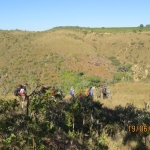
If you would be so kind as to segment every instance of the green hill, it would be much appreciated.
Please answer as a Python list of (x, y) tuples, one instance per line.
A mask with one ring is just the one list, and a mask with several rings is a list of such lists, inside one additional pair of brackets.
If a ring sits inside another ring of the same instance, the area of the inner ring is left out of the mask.
[[(63, 85), (69, 81), (68, 86), (82, 80), (84, 82), (77, 87), (83, 86), (87, 86), (95, 82), (89, 83), (93, 78), (97, 77), (97, 81), (106, 80), (112, 82), (118, 82), (123, 77), (127, 78), (127, 74), (136, 81), (150, 77), (148, 74), (150, 68), (149, 63), (149, 47), (150, 28), (142, 28), (144, 29), (136, 28), (101, 28), (97, 29), (91, 28), (69, 27), (58, 27), (42, 32), (32, 32), (16, 30), (6, 31), (0, 30), (0, 86), (0, 95), (6, 95), (12, 92), (14, 88), (17, 84), (27, 82), (30, 84), (31, 90), (37, 82), (40, 82), (47, 85)], [(67, 76), (66, 71), (68, 75), (67, 79), (62, 77)], [(73, 78), (69, 77), (73, 75)]]

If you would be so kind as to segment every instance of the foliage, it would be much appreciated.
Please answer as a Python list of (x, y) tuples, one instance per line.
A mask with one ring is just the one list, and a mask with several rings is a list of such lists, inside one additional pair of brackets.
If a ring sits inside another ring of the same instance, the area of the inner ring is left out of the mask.
[(121, 64), (119, 60), (115, 57), (110, 57), (109, 59), (111, 60), (113, 65), (115, 66), (119, 66)]
[(132, 64), (131, 66), (131, 64), (127, 64), (127, 65), (122, 64), (118, 67), (118, 71), (124, 72), (128, 72), (131, 71)]
[(126, 72), (131, 72), (131, 69), (132, 65), (130, 64), (122, 64), (118, 59), (114, 57), (113, 57), (108, 58), (112, 61), (112, 65), (113, 65), (117, 67), (118, 72), (113, 74), (113, 78), (114, 82), (119, 82), (124, 78), (125, 81), (132, 81), (133, 79), (133, 77)]
[(100, 78), (102, 77), (96, 76), (89, 76), (91, 77), (87, 77), (87, 80), (90, 82), (90, 86), (100, 86), (100, 83), (105, 81), (103, 80), (105, 79)]
[(101, 85), (99, 84), (105, 80), (98, 76), (93, 76), (85, 77), (83, 72), (77, 72), (70, 70), (66, 70), (62, 72), (60, 76), (61, 80), (62, 80), (61, 84), (64, 89), (64, 90), (67, 94), (70, 89), (68, 89), (72, 87), (70, 86), (74, 86), (77, 92), (81, 91), (84, 88), (89, 88), (91, 86), (97, 86)]
[(130, 75), (124, 72), (118, 72), (114, 74), (113, 77), (114, 82), (119, 82), (123, 79), (125, 81), (132, 81), (133, 79), (134, 78)]
[(140, 28), (143, 28), (145, 26), (142, 24), (140, 24)]
[[(78, 95), (71, 101), (69, 102), (57, 100), (55, 103), (51, 97), (51, 89), (42, 95), (35, 93), (30, 97), (29, 116), (19, 111), (19, 106), (16, 100), (0, 100), (1, 107), (0, 112), (0, 139), (3, 139), (0, 145), (1, 150), (10, 149), (42, 149), (72, 149), (73, 147), (77, 149), (103, 149), (108, 150), (109, 142), (109, 138), (113, 137), (114, 138), (117, 133), (122, 131), (126, 131), (122, 144), (127, 144), (131, 139), (135, 141), (138, 140), (140, 149), (144, 143), (141, 139), (144, 137), (148, 137), (150, 133), (148, 132), (129, 132), (130, 126), (134, 125), (136, 126), (145, 124), (148, 128), (150, 125), (150, 113), (145, 110), (140, 110), (135, 107), (131, 104), (129, 104), (125, 107), (118, 106), (113, 110), (103, 106), (99, 101), (93, 101), (92, 97), (87, 97), (79, 98)], [(149, 149), (145, 144), (145, 150)], [(59, 89), (54, 89), (57, 91)], [(16, 104), (16, 107), (13, 105)]]
[[(114, 28), (116, 27), (112, 28), (83, 28), (84, 32), (87, 31), (87, 32), (90, 31), (98, 33), (107, 33), (105, 32), (112, 33), (121, 33), (130, 32), (134, 31), (139, 30), (139, 27), (126, 27), (122, 28), (124, 27), (120, 28)], [(142, 28), (144, 29), (142, 30), (149, 31), (149, 29)]]
[(136, 30), (133, 30), (134, 33), (136, 33)]

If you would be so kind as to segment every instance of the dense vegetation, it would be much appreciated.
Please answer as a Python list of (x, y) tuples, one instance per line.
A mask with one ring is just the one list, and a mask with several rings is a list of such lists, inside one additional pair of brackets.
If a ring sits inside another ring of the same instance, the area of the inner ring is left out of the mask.
[(150, 31), (150, 27), (149, 26), (145, 27), (140, 28), (142, 27), (111, 27), (113, 28), (109, 27), (111, 28), (106, 27), (98, 28), (82, 27), (75, 26), (77, 27), (72, 26), (68, 26), (64, 27), (65, 26), (60, 26), (58, 27), (53, 28), (56, 29), (60, 29), (64, 28), (69, 29), (82, 29), (86, 32), (84, 33), (88, 33), (85, 31), (91, 31), (97, 33), (106, 33), (106, 32), (110, 33), (114, 33), (129, 32), (143, 32)]
[[(146, 109), (140, 110), (138, 109), (131, 104), (127, 104), (126, 108), (118, 106), (113, 110), (103, 106), (100, 102), (94, 100), (90, 97), (85, 96), (80, 99), (77, 94), (73, 101), (59, 100), (59, 93), (56, 93), (57, 102), (54, 102), (51, 96), (51, 90), (47, 90), (47, 92), (43, 95), (38, 95), (36, 91), (30, 98), (29, 111), (28, 115), (25, 111), (21, 111), (19, 101), (15, 99), (13, 100), (0, 100), (0, 145), (2, 150), (13, 149), (19, 150), (22, 149), (47, 150), (50, 149), (54, 150), (59, 149), (61, 150), (64, 149), (68, 150), (73, 149), (89, 150), (88, 149), (94, 150), (97, 149), (104, 150), (108, 150), (110, 147), (110, 139), (113, 139), (117, 141), (113, 146), (114, 150), (122, 147), (120, 146), (123, 145), (130, 149), (135, 150), (148, 150), (148, 146), (150, 145), (150, 141), (148, 141), (150, 134), (150, 114)], [(134, 147), (129, 144), (135, 140), (136, 144)], [(136, 126), (141, 127), (137, 130)], [(134, 125), (135, 127), (128, 128)]]

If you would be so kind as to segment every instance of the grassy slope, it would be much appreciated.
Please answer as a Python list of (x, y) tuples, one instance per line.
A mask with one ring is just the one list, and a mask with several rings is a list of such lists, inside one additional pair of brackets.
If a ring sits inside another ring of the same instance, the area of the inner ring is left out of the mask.
[[(1, 84), (5, 86), (0, 88), (0, 92), (3, 93), (4, 91), (11, 92), (17, 84), (22, 83), (26, 81), (32, 86), (38, 80), (43, 83), (47, 85), (51, 85), (60, 82), (59, 74), (64, 70), (71, 69), (77, 71), (83, 71), (87, 77), (88, 76), (95, 75), (106, 78), (111, 79), (113, 74), (116, 70), (114, 66), (112, 66), (108, 58), (113, 56), (123, 63), (132, 64), (132, 65), (137, 64), (141, 66), (141, 71), (136, 70), (134, 74), (138, 74), (145, 71), (145, 69), (149, 69), (149, 39), (150, 35), (149, 28), (144, 28), (142, 32), (139, 32), (139, 28), (111, 28), (106, 29), (78, 28), (54, 28), (54, 29), (41, 32), (13, 31), (0, 31), (0, 59), (1, 67), (0, 65)], [(94, 65), (99, 62), (98, 66)], [(5, 79), (6, 73), (8, 78)]]
[(147, 103), (148, 103), (148, 100), (150, 104), (150, 92), (149, 94), (150, 84), (148, 83), (131, 83), (124, 82), (116, 84), (113, 86), (109, 86), (108, 89), (109, 89), (113, 92), (112, 93), (108, 99), (109, 100), (106, 100), (100, 99), (101, 102), (105, 104), (105, 106), (112, 108), (116, 107), (116, 106), (120, 105), (124, 107), (128, 104), (126, 103), (132, 103), (138, 108), (145, 108), (145, 106), (144, 102)]

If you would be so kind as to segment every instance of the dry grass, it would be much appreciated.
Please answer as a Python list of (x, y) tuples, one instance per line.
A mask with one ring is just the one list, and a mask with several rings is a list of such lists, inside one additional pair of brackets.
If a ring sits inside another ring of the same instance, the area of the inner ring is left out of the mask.
[(105, 100), (101, 99), (99, 100), (106, 106), (110, 108), (113, 108), (119, 105), (125, 107), (127, 103), (132, 103), (138, 108), (145, 108), (144, 102), (146, 102), (150, 101), (150, 92), (149, 94), (150, 84), (148, 83), (118, 83), (113, 86), (109, 86), (108, 89), (109, 89), (113, 92), (112, 93), (109, 98)]
[[(108, 86), (108, 89), (111, 90), (112, 93), (110, 95), (108, 99), (104, 99), (103, 101), (102, 97), (99, 99), (95, 99), (97, 100), (104, 104), (105, 106), (110, 108), (114, 108), (119, 105), (123, 106), (124, 108), (127, 104), (128, 103), (132, 103), (138, 108), (145, 108), (144, 102), (148, 103), (147, 102), (149, 101), (150, 103), (150, 92), (149, 94), (150, 84), (148, 83), (119, 83), (112, 86)], [(17, 98), (11, 93), (6, 96), (1, 96), (1, 98), (3, 98), (12, 99)], [(68, 95), (66, 95), (65, 99), (67, 100), (71, 97)]]
[[(9, 93), (12, 93), (16, 85), (27, 81), (30, 84), (38, 79), (43, 83), (47, 85), (51, 85), (60, 82), (59, 75), (61, 71), (71, 69), (77, 71), (84, 71), (85, 76), (89, 76), (94, 75), (99, 76), (103, 78), (112, 79), (113, 73), (116, 72), (116, 68), (112, 65), (108, 58), (113, 56), (117, 58), (120, 62), (135, 65), (133, 64), (138, 64), (142, 68), (140, 72), (144, 72), (146, 69), (150, 70), (150, 66), (149, 65), (150, 61), (149, 57), (148, 57), (150, 53), (149, 48), (150, 48), (149, 43), (150, 32), (146, 30), (142, 32), (138, 32), (134, 33), (131, 28), (131, 30), (119, 30), (121, 31), (115, 29), (114, 32), (109, 32), (110, 30), (105, 29), (105, 33), (101, 30), (94, 30), (97, 32), (93, 32), (85, 29), (73, 28), (60, 28), (42, 32), (12, 31), (0, 31), (0, 74), (0, 80), (4, 74), (8, 74), (8, 80), (0, 82), (0, 85), (6, 85), (4, 89), (0, 86), (0, 94), (5, 89), (9, 89)], [(140, 99), (144, 99), (142, 95), (137, 97), (130, 92), (128, 93), (132, 94), (128, 97), (125, 93), (125, 98), (134, 101)], [(124, 93), (117, 94), (113, 94), (115, 99), (120, 100), (124, 95)], [(60, 70), (57, 69), (57, 63), (61, 60)], [(98, 61), (99, 66), (94, 65)]]

